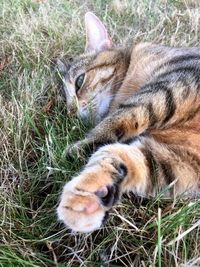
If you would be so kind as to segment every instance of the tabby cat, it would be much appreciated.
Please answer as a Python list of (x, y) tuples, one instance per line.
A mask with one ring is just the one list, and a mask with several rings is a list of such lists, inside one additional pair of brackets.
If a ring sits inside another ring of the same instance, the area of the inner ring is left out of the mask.
[(137, 195), (148, 198), (162, 191), (164, 197), (174, 197), (178, 195), (199, 196), (200, 176), (200, 48), (177, 48), (147, 43), (141, 43), (129, 48), (117, 48), (113, 46), (105, 28), (98, 18), (93, 13), (89, 12), (85, 14), (86, 37), (86, 52), (71, 63), (66, 65), (60, 61), (58, 63), (63, 75), (67, 104), (71, 112), (75, 112), (85, 121), (92, 120), (97, 125), (89, 133), (84, 140), (78, 142), (66, 149), (66, 154), (77, 153), (88, 148), (96, 150), (80, 174), (75, 177), (64, 186), (57, 212), (59, 217), (70, 229), (80, 232), (90, 232), (99, 228), (108, 212), (124, 192), (132, 191)]

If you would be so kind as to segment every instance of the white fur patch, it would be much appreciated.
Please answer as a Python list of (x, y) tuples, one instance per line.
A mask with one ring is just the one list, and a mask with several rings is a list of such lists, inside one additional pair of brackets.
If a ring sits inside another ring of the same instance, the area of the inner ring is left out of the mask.
[(106, 93), (102, 93), (98, 102), (97, 109), (98, 114), (101, 116), (102, 116), (108, 111), (112, 97), (110, 96), (105, 92)]
[(76, 209), (75, 210), (71, 208), (70, 208), (68, 200), (72, 196), (75, 200), (76, 196), (91, 196), (91, 192), (81, 191), (77, 190), (76, 187), (81, 180), (82, 180), (82, 176), (78, 176), (76, 177), (75, 177), (70, 181), (65, 184), (63, 191), (61, 196), (59, 205), (57, 209), (57, 213), (58, 219), (64, 223), (67, 227), (76, 232), (87, 233), (91, 232), (95, 230), (99, 229), (102, 224), (105, 215), (105, 211), (103, 209), (99, 208), (93, 212), (89, 214), (81, 209), (78, 208), (79, 204), (76, 205)]
[(87, 233), (91, 232), (100, 228), (102, 224), (102, 222), (104, 218), (105, 212), (102, 210), (89, 215), (88, 214), (84, 214), (80, 212), (75, 212), (77, 213), (70, 216), (68, 216), (68, 214), (69, 210), (67, 210), (59, 205), (59, 206), (57, 209), (57, 211), (58, 219), (64, 223), (67, 227), (76, 232)]

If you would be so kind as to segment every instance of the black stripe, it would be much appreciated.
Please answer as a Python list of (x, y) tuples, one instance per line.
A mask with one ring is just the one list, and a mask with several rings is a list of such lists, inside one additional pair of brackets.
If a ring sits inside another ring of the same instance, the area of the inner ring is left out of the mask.
[(184, 61), (188, 61), (187, 62), (191, 60), (199, 60), (200, 62), (200, 55), (196, 54), (188, 54), (179, 56), (173, 58), (164, 64), (168, 64), (170, 65), (183, 63)]
[(165, 91), (169, 90), (168, 84), (169, 86), (169, 81), (156, 81), (158, 82), (151, 83), (150, 82), (147, 86), (151, 88), (152, 92), (152, 93), (156, 93), (160, 91), (166, 92)]
[[(94, 69), (100, 68), (104, 68), (115, 65), (119, 62), (122, 60), (120, 59), (126, 59), (125, 62), (126, 64), (127, 62), (127, 69), (130, 63), (130, 52), (129, 54), (128, 50), (123, 50), (125, 51), (120, 50), (122, 51), (118, 51), (118, 55), (117, 57), (113, 57), (112, 60), (113, 61), (107, 62), (99, 63), (99, 65), (95, 65), (90, 67), (87, 71), (90, 71)], [(95, 55), (93, 61), (97, 58), (100, 53), (96, 54), (96, 57)], [(114, 51), (114, 49), (110, 49), (110, 51)]]
[(158, 177), (159, 173), (158, 172), (159, 168), (159, 164), (155, 158), (153, 154), (150, 150), (146, 149), (144, 149), (142, 150), (144, 157), (145, 155), (146, 160), (148, 165), (150, 178), (152, 183), (153, 188), (157, 186), (157, 188), (159, 184), (158, 183)]
[(125, 103), (127, 102), (120, 104), (119, 108), (132, 108), (137, 107), (140, 105), (136, 103)]
[(128, 145), (133, 143), (138, 140), (140, 141), (141, 137), (145, 137), (149, 135), (145, 132), (142, 132), (140, 135), (131, 137), (132, 138), (127, 138), (129, 139), (125, 140), (121, 143), (126, 144)]
[(164, 91), (168, 89), (168, 87), (169, 81), (155, 81), (157, 82), (152, 82), (145, 85), (141, 87), (141, 88), (135, 95), (134, 93), (134, 97), (137, 96), (139, 96), (145, 94), (154, 94), (160, 91)]
[(139, 139), (139, 137), (137, 136), (133, 136), (135, 137), (129, 138), (121, 143), (126, 144), (128, 145)]
[[(194, 65), (194, 60), (197, 66), (200, 62), (200, 55), (198, 54), (184, 54), (186, 55), (182, 55), (174, 57), (170, 60), (165, 62), (161, 65), (156, 68), (155, 67), (154, 73), (158, 72), (159, 71), (163, 71), (161, 70), (165, 67), (169, 67), (171, 69), (176, 67), (177, 69), (179, 64), (179, 67), (181, 63), (185, 65), (180, 67), (184, 68), (186, 68), (191, 66)], [(195, 61), (198, 61), (199, 59), (199, 62), (197, 62)], [(191, 61), (192, 59), (192, 63)]]
[(160, 165), (162, 169), (165, 181), (167, 185), (168, 185), (174, 181), (175, 180), (175, 176), (173, 172), (172, 167), (170, 163), (166, 161), (162, 161), (161, 160)]
[[(168, 86), (169, 83), (165, 81), (158, 81), (158, 82), (151, 84), (147, 85), (153, 88), (153, 92), (157, 93), (157, 92), (161, 91), (165, 93), (166, 113), (166, 115), (163, 121), (163, 124), (170, 120), (174, 114), (176, 109), (176, 105), (174, 101), (173, 94), (171, 90)], [(152, 121), (150, 121), (150, 126), (152, 126), (158, 121), (154, 112), (152, 104), (150, 103), (148, 107), (149, 114), (152, 119)]]
[(164, 92), (166, 92), (166, 97), (165, 101), (166, 105), (166, 115), (162, 123), (164, 124), (170, 120), (173, 116), (176, 110), (176, 104), (175, 104), (172, 91), (169, 89), (168, 89)]
[(148, 108), (149, 120), (149, 127), (153, 127), (156, 123), (158, 120), (156, 115), (154, 111), (152, 103), (150, 102), (148, 105), (147, 110)]
[(155, 91), (151, 89), (149, 89), (149, 84), (146, 85), (142, 87), (141, 87), (139, 91), (133, 95), (133, 97), (137, 97), (145, 94), (150, 94), (155, 93)]
[(200, 68), (197, 68), (197, 66), (190, 66), (186, 67), (182, 66), (183, 67), (174, 68), (174, 69), (167, 72), (161, 73), (163, 74), (158, 75), (157, 79), (160, 80), (164, 80), (168, 77), (169, 81), (170, 81), (169, 77), (168, 76), (172, 75), (179, 73), (179, 76), (176, 76), (180, 79), (178, 80), (183, 79), (185, 80), (186, 79), (185, 74), (188, 73), (194, 77), (198, 82), (199, 80), (197, 76), (200, 74)]

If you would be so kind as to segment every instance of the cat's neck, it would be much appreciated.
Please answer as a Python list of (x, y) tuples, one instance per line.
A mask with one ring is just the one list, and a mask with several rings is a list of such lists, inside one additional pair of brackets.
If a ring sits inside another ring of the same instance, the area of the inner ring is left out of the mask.
[(112, 86), (112, 92), (111, 92), (114, 96), (110, 104), (109, 112), (116, 108), (118, 105), (119, 104), (115, 102), (116, 96), (118, 100), (123, 94), (122, 90), (121, 92), (121, 87), (125, 80), (128, 73), (129, 68), (131, 60), (132, 47), (128, 47), (126, 48), (122, 48), (118, 49), (116, 55), (118, 59), (117, 61), (118, 61), (116, 68), (116, 72), (115, 79)]

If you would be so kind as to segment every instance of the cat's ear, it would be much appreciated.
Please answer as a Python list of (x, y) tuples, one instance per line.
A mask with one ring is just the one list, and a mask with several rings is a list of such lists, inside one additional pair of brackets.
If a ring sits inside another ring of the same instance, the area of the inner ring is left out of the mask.
[(91, 12), (87, 12), (85, 15), (85, 20), (86, 40), (86, 44), (85, 51), (89, 52), (92, 51), (102, 51), (108, 49), (112, 47), (112, 42), (110, 37), (109, 37), (105, 27), (96, 15), (95, 15)]

